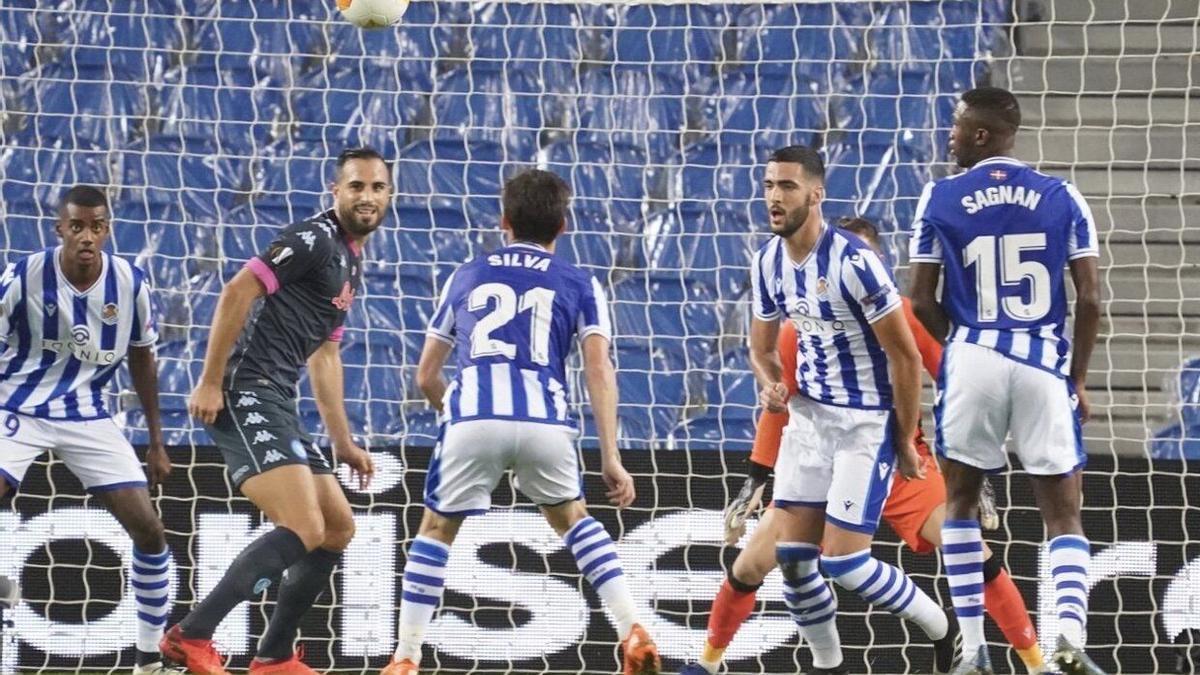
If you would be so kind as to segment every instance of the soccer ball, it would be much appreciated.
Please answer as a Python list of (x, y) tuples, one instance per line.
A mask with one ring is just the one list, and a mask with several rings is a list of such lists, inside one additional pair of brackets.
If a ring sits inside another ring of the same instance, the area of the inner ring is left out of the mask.
[(357, 26), (364, 28), (383, 28), (394, 24), (399, 21), (409, 5), (409, 0), (337, 0), (337, 7), (345, 19)]

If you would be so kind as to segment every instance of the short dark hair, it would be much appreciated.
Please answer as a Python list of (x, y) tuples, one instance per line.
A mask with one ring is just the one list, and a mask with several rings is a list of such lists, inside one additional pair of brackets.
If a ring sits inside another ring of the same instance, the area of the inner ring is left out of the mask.
[(768, 162), (796, 163), (801, 165), (807, 175), (823, 182), (825, 175), (825, 167), (824, 162), (819, 153), (811, 147), (800, 145), (791, 145), (776, 150), (768, 157)]
[(95, 186), (81, 184), (73, 186), (62, 195), (59, 206), (61, 211), (69, 204), (91, 208), (96, 207), (103, 207), (109, 212), (109, 206), (107, 196), (103, 190)]
[(389, 174), (391, 173), (391, 167), (379, 152), (368, 146), (362, 146), (354, 148), (348, 148), (342, 151), (337, 157), (335, 171), (335, 177), (340, 176), (341, 171), (345, 164), (352, 160), (377, 160), (383, 163)]
[(996, 131), (1006, 131), (1014, 134), (1021, 125), (1021, 113), (1018, 99), (1009, 91), (1000, 87), (982, 86), (970, 90), (964, 93), (961, 98), (962, 102), (976, 114), (980, 116), (981, 120), (989, 127)]
[(571, 195), (570, 188), (562, 178), (551, 172), (538, 169), (528, 169), (517, 174), (505, 182), (502, 192), (502, 208), (517, 240), (546, 244), (553, 242), (561, 230), (566, 218)]
[(880, 235), (877, 227), (871, 220), (856, 216), (843, 216), (837, 220), (838, 227), (846, 230), (876, 245), (880, 243)]

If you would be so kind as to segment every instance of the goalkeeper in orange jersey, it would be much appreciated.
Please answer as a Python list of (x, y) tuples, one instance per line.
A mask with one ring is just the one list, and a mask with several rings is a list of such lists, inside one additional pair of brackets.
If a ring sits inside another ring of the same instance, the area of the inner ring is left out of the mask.
[[(740, 552), (714, 600), (710, 613), (704, 652), (699, 661), (685, 666), (680, 675), (711, 675), (717, 672), (726, 648), (754, 608), (756, 591), (776, 564), (774, 508), (768, 508), (744, 549)], [(930, 553), (941, 544), (941, 526), (945, 516), (946, 487), (919, 426), (914, 441), (925, 468), (925, 478), (905, 479), (897, 473), (881, 516), (915, 553)], [(984, 567), (986, 608), (1031, 673), (1040, 673), (1045, 665), (1023, 597), (998, 559), (988, 550)], [(748, 477), (739, 493), (726, 509), (726, 541), (732, 545), (744, 534), (746, 517), (758, 508), (767, 478), (774, 467), (789, 414), (764, 411), (758, 422)], [(909, 299), (903, 298), (903, 310), (914, 336), (926, 370), (936, 380), (943, 348), (914, 317)], [(796, 328), (788, 322), (782, 323), (777, 344), (789, 393), (797, 392), (795, 375), (797, 367)], [(873, 224), (863, 218), (843, 219), (838, 225), (863, 239), (879, 252), (878, 232)], [(998, 525), (989, 487), (981, 505), (981, 519), (993, 529)], [(814, 668), (809, 674), (846, 672), (843, 666), (833, 669)]]

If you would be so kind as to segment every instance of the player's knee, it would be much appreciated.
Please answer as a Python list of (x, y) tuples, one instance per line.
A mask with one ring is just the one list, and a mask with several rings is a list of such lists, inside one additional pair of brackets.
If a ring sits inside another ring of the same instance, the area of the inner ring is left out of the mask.
[(729, 576), (732, 586), (734, 578), (756, 588), (761, 585), (766, 576), (775, 565), (776, 561), (773, 549), (766, 549), (760, 553), (749, 554), (751, 549), (746, 549), (736, 558)]
[(335, 521), (326, 522), (324, 540), (321, 547), (333, 551), (342, 551), (346, 549), (356, 533), (356, 526), (352, 517), (348, 516), (344, 518), (339, 518)]
[(307, 551), (311, 551), (324, 544), (326, 535), (325, 521), (319, 512), (312, 516), (283, 522), (275, 523), (292, 531), (303, 543)]

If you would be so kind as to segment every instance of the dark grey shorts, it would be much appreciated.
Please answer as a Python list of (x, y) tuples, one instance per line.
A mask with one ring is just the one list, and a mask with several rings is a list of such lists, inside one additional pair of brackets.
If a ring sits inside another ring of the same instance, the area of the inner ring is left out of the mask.
[(224, 407), (208, 430), (223, 455), (231, 481), (238, 487), (249, 477), (263, 473), (277, 467), (292, 464), (308, 465), (314, 474), (331, 474), (333, 470), (328, 459), (311, 438), (300, 426), (294, 400), (287, 399), (268, 389), (240, 388), (224, 392)]

